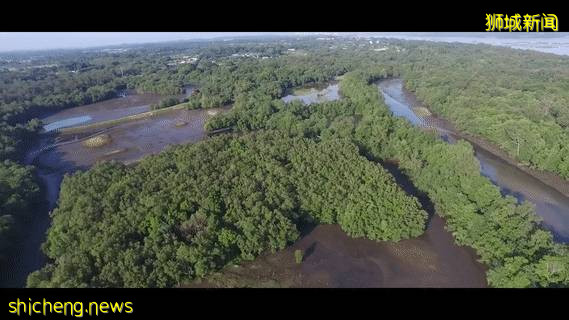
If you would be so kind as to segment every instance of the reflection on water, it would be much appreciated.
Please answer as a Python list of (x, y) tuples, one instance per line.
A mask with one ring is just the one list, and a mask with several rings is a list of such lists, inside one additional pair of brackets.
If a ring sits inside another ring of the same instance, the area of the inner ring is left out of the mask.
[(535, 205), (536, 211), (543, 218), (543, 222), (546, 228), (553, 231), (556, 241), (565, 242), (569, 242), (569, 199), (553, 188), (543, 183), (537, 179), (500, 159), (486, 150), (475, 147), (476, 157), (480, 162), (482, 175), (488, 177), (492, 182), (500, 187), (502, 194), (514, 196), (519, 202), (528, 201)]
[[(478, 288), (487, 287), (485, 272), (486, 268), (476, 261), (477, 257), (473, 249), (456, 245), (451, 234), (445, 228), (445, 221), (435, 214), (425, 233), (417, 238), (402, 240), (397, 242), (387, 241), (376, 241), (363, 238), (354, 238), (349, 236), (337, 225), (319, 225), (289, 247), (274, 254), (268, 254), (260, 257), (251, 262), (246, 262), (238, 266), (229, 266), (220, 272), (222, 281), (191, 283), (189, 287), (256, 287), (353, 288), (374, 288), (378, 287), (397, 288)], [(301, 265), (296, 264), (294, 257), (295, 250), (301, 250), (304, 254)]]
[(201, 110), (188, 110), (182, 109), (120, 124), (104, 131), (110, 138), (110, 143), (97, 148), (90, 148), (82, 144), (82, 140), (76, 134), (61, 135), (61, 139), (71, 143), (63, 143), (51, 152), (46, 152), (40, 156), (40, 161), (48, 163), (52, 166), (59, 163), (46, 159), (56, 152), (61, 160), (68, 162), (79, 168), (88, 168), (98, 161), (113, 160), (129, 163), (136, 161), (146, 155), (161, 152), (166, 146), (185, 143), (196, 142), (203, 139), (206, 135), (204, 128), (205, 121), (218, 113), (227, 111), (230, 107)]
[[(159, 102), (166, 97), (156, 94), (132, 94), (87, 105), (62, 110), (41, 119), (44, 124), (45, 131), (51, 131), (66, 127), (72, 127), (74, 126), (116, 119), (150, 111), (150, 105)], [(185, 86), (184, 93), (174, 96), (180, 100), (187, 98), (192, 94), (195, 88), (194, 86)]]
[(82, 116), (63, 119), (64, 120), (55, 121), (44, 126), (43, 129), (47, 132), (67, 127), (69, 127), (88, 122), (92, 120), (92, 117), (88, 115), (84, 116)]
[[(556, 190), (530, 175), (474, 144), (475, 157), (480, 161), (481, 174), (489, 178), (493, 183), (499, 187), (503, 195), (510, 195), (515, 197), (519, 202), (528, 201), (534, 205), (537, 213), (542, 217), (544, 226), (552, 232), (556, 241), (563, 242), (569, 242), (569, 199)], [(395, 115), (404, 117), (414, 124), (419, 126), (437, 129), (445, 141), (453, 143), (457, 138), (437, 121), (437, 119), (431, 116), (421, 117), (414, 112), (417, 103), (414, 97), (403, 88), (403, 83), (399, 78), (380, 81), (378, 85), (387, 105)]]
[(416, 115), (410, 107), (410, 105), (405, 103), (405, 98), (403, 94), (402, 87), (402, 82), (393, 82), (383, 88), (382, 87), (385, 101), (388, 106), (395, 116), (403, 117), (410, 121), (413, 125), (424, 126), (424, 123), (423, 119)]
[(338, 83), (334, 82), (329, 84), (323, 84), (311, 85), (300, 88), (296, 88), (289, 94), (283, 97), (282, 100), (287, 103), (295, 100), (299, 100), (306, 104), (320, 103), (322, 102), (338, 100), (340, 98), (339, 91), (339, 87)]

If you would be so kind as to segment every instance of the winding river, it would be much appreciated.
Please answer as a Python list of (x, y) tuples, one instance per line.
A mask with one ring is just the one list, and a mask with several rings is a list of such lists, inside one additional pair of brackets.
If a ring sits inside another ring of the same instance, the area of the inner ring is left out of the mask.
[[(527, 201), (534, 205), (537, 213), (542, 217), (544, 227), (552, 232), (556, 241), (561, 242), (569, 242), (569, 199), (557, 190), (502, 159), (482, 147), (471, 141), (477, 158), (480, 163), (480, 172), (500, 188), (502, 194), (514, 196), (520, 202)], [(459, 139), (457, 133), (448, 126), (445, 121), (429, 115), (413, 95), (405, 89), (401, 79), (389, 79), (378, 82), (378, 86), (384, 97), (385, 102), (394, 115), (404, 117), (413, 124), (417, 126), (436, 130), (445, 141), (452, 143)]]

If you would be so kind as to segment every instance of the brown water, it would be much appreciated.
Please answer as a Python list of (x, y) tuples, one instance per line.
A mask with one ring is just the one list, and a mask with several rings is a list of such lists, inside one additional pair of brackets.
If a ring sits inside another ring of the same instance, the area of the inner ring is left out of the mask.
[[(476, 158), (480, 161), (481, 174), (489, 178), (501, 190), (502, 194), (514, 196), (519, 202), (527, 201), (534, 205), (537, 214), (543, 218), (544, 227), (552, 231), (556, 242), (569, 242), (569, 199), (560, 192), (527, 173), (503, 160), (476, 144), (473, 144)], [(454, 143), (458, 138), (453, 129), (443, 120), (430, 116), (419, 116), (415, 111), (420, 104), (413, 95), (403, 88), (403, 83), (399, 78), (380, 81), (378, 85), (387, 105), (395, 115), (404, 117), (415, 125), (437, 130), (443, 139), (450, 143)]]
[[(477, 261), (478, 257), (472, 248), (457, 245), (452, 236), (445, 228), (445, 221), (435, 214), (433, 205), (427, 197), (414, 187), (410, 180), (400, 171), (395, 163), (382, 163), (406, 193), (417, 198), (429, 215), (426, 231), (419, 237), (396, 242), (384, 241), (375, 241), (363, 238), (351, 238), (337, 225), (318, 225), (290, 247), (275, 254), (268, 254), (240, 266), (228, 266), (217, 274), (188, 284), (191, 287), (375, 287), (423, 287), (427, 288), (446, 287), (487, 287), (486, 276), (486, 267)], [(296, 264), (294, 254), (297, 249), (303, 250), (304, 256), (302, 264)]]
[[(290, 247), (275, 254), (267, 254), (240, 266), (228, 266), (218, 273), (204, 279), (186, 285), (190, 287), (373, 287), (487, 287), (485, 266), (478, 262), (478, 256), (472, 248), (457, 245), (452, 236), (445, 228), (445, 221), (435, 214), (433, 205), (427, 197), (414, 187), (410, 180), (402, 173), (394, 163), (381, 163), (393, 175), (396, 181), (409, 195), (417, 197), (429, 215), (429, 219), (425, 233), (419, 237), (398, 242), (374, 241), (363, 238), (351, 238), (337, 225), (321, 225), (314, 228)], [(304, 261), (300, 264), (295, 263), (294, 252), (297, 248), (304, 252)]]
[[(456, 245), (450, 233), (444, 229), (444, 221), (434, 214), (428, 199), (421, 199), (407, 179), (397, 171), (396, 166), (385, 164), (406, 191), (417, 196), (431, 217), (425, 233), (417, 238), (397, 242), (378, 242), (360, 238), (350, 238), (336, 225), (319, 225), (290, 247), (275, 254), (267, 255), (238, 267), (228, 267), (222, 272), (221, 280), (215, 280), (192, 286), (256, 286), (325, 287), (486, 287), (485, 267), (477, 261), (476, 253), (470, 248)], [(129, 163), (137, 160), (147, 154), (158, 152), (168, 145), (198, 141), (204, 138), (203, 124), (208, 117), (213, 116), (207, 111), (224, 112), (228, 108), (204, 110), (183, 110), (121, 124), (103, 131), (111, 137), (111, 143), (99, 148), (88, 148), (83, 146), (80, 140), (90, 134), (96, 134), (100, 131), (86, 133), (81, 135), (47, 136), (37, 150), (55, 144), (54, 148), (38, 153), (30, 152), (30, 160), (37, 164), (48, 192), (46, 197), (49, 202), (49, 209), (53, 208), (58, 195), (61, 178), (64, 173), (87, 168), (99, 161), (112, 159)], [(43, 266), (45, 259), (38, 248), (45, 239), (44, 233), (49, 224), (49, 218), (45, 212), (38, 212), (37, 222), (26, 249), (23, 260), (17, 262), (10, 286), (21, 286), (28, 273)], [(294, 252), (298, 248), (305, 253), (304, 261), (298, 266), (294, 261)]]
[(451, 234), (444, 229), (445, 222), (435, 214), (431, 220), (425, 233), (417, 238), (396, 242), (379, 242), (361, 238), (357, 239), (348, 237), (337, 225), (325, 225), (318, 227), (298, 243), (308, 254), (302, 264), (301, 271), (308, 284), (330, 287), (486, 287), (485, 269), (481, 264), (475, 263), (476, 256), (473, 250), (455, 245)]
[[(451, 234), (444, 229), (445, 222), (439, 216), (433, 216), (425, 233), (418, 238), (392, 242), (381, 242), (360, 238), (351, 238), (337, 225), (319, 225), (292, 246), (275, 254), (266, 255), (240, 266), (229, 266), (219, 273), (206, 279), (189, 284), (190, 287), (329, 287), (335, 288), (396, 287), (418, 287), (427, 288), (450, 287), (487, 287), (484, 266), (476, 262), (476, 255), (472, 249), (456, 246)], [(301, 264), (296, 264), (294, 254), (297, 249), (303, 250), (304, 256)]]

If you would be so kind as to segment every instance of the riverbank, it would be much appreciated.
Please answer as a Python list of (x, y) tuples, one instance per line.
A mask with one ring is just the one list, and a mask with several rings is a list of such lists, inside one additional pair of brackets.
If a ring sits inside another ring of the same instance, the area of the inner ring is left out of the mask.
[(452, 144), (459, 140), (468, 141), (473, 147), (474, 155), (478, 161), (480, 174), (490, 180), (500, 191), (503, 196), (512, 196), (520, 203), (527, 202), (534, 207), (536, 214), (540, 215), (542, 227), (547, 230), (551, 231), (555, 241), (561, 243), (569, 243), (569, 198), (563, 190), (563, 186), (552, 187), (551, 180), (540, 179), (530, 169), (519, 164), (482, 139), (470, 136), (458, 130), (448, 121), (428, 111), (422, 114), (430, 114), (426, 116), (418, 115), (416, 111), (427, 108), (411, 92), (405, 89), (401, 79), (391, 79), (378, 82), (379, 89), (384, 96), (386, 105), (397, 116), (403, 117), (419, 128), (426, 131), (432, 131), (443, 140)]
[[(566, 180), (550, 172), (534, 169), (520, 163), (498, 147), (484, 138), (461, 131), (449, 120), (435, 113), (431, 108), (420, 101), (413, 94), (411, 98), (417, 103), (413, 107), (420, 108), (424, 108), (430, 112), (429, 120), (436, 122), (436, 125), (442, 127), (448, 131), (452, 132), (457, 137), (463, 139), (480, 148), (488, 152), (538, 180), (569, 198), (569, 181)], [(406, 88), (403, 81), (403, 87), (406, 92), (413, 93), (412, 91)]]
[(553, 173), (530, 168), (518, 162), (498, 147), (495, 145), (482, 138), (459, 131), (455, 133), (458, 137), (462, 138), (492, 154), (511, 165), (515, 166), (522, 171), (561, 193), (566, 197), (569, 197), (569, 181), (563, 179)]

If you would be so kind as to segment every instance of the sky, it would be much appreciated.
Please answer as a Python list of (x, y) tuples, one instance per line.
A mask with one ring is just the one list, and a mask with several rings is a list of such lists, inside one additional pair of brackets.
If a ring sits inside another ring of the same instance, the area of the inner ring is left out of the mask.
[(23, 50), (67, 49), (139, 43), (144, 43), (168, 41), (211, 38), (225, 36), (231, 37), (268, 34), (259, 32), (155, 32), (53, 32), (0, 32), (0, 52)]
[[(163, 42), (168, 41), (225, 37), (253, 36), (260, 35), (291, 35), (300, 33), (272, 32), (58, 32), (0, 32), (0, 52), (27, 50), (68, 49), (141, 43)], [(519, 33), (494, 33), (490, 32), (468, 33), (376, 33), (340, 33), (333, 34), (372, 35), (386, 37), (397, 37), (411, 40), (416, 39), (441, 41), (478, 42), (499, 45), (504, 42), (512, 42), (512, 38), (517, 38), (517, 42), (523, 41), (526, 48), (528, 41), (535, 44), (539, 42), (541, 47), (545, 43), (557, 42), (556, 48), (530, 48), (542, 51), (561, 54), (569, 54), (569, 34), (564, 32), (554, 33), (537, 33), (533, 34)], [(305, 32), (304, 34), (317, 34), (313, 32)], [(559, 38), (564, 39), (559, 46)], [(515, 47), (515, 44), (510, 43), (510, 46)]]

